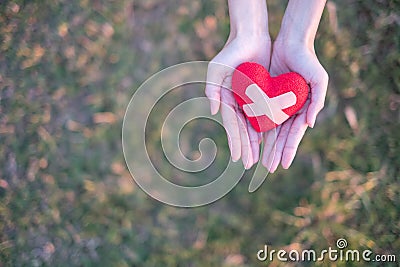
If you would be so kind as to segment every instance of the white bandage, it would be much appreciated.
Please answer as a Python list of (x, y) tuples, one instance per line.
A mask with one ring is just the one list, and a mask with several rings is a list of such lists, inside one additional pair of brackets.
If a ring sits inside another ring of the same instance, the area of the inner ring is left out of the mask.
[(291, 106), (295, 105), (297, 99), (295, 94), (291, 91), (275, 97), (269, 98), (261, 88), (255, 84), (251, 84), (246, 88), (245, 93), (254, 103), (243, 105), (243, 109), (245, 113), (248, 117), (253, 117), (265, 115), (266, 116), (277, 125), (281, 124), (290, 117), (285, 113), (282, 110)]

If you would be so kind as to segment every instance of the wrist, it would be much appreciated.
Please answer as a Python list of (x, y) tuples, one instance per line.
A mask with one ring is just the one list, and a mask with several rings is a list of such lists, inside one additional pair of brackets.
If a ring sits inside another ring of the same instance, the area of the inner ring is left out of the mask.
[(231, 32), (232, 36), (264, 36), (269, 35), (268, 24), (268, 17), (266, 1), (264, 0), (254, 0), (250, 1), (236, 0), (229, 0), (229, 12)]
[(301, 0), (290, 0), (286, 9), (281, 25), (281, 29), (277, 38), (286, 45), (290, 46), (293, 44), (302, 45), (313, 51), (315, 37), (325, 4), (326, 0), (309, 0), (305, 1)]
[(276, 41), (287, 46), (296, 45), (300, 45), (309, 48), (313, 47), (314, 45), (315, 36), (312, 31), (308, 28), (303, 28), (298, 25), (296, 25), (295, 21), (291, 20), (291, 17), (282, 21), (281, 29), (277, 36)]
[(260, 37), (267, 36), (269, 37), (268, 24), (262, 21), (258, 22), (258, 20), (254, 20), (253, 22), (245, 21), (231, 20), (231, 29), (230, 31), (232, 35), (237, 37), (246, 36)]
[(280, 31), (274, 43), (274, 46), (278, 46), (290, 51), (294, 49), (301, 50), (306, 50), (310, 51), (314, 53), (314, 38), (307, 38), (307, 36), (301, 35), (297, 33), (293, 33), (293, 34), (289, 31), (283, 31), (285, 32)]

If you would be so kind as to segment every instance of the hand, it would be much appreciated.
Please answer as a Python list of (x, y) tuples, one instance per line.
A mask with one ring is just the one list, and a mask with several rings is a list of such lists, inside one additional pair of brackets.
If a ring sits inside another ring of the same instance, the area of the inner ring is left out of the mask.
[(268, 34), (262, 34), (248, 35), (242, 34), (238, 36), (231, 34), (225, 46), (215, 58), (209, 64), (207, 76), (207, 83), (205, 92), (211, 103), (211, 112), (214, 116), (218, 111), (220, 106), (224, 126), (227, 133), (229, 147), (233, 161), (237, 161), (241, 157), (245, 168), (248, 169), (259, 160), (260, 144), (262, 138), (261, 134), (256, 132), (245, 117), (242, 111), (239, 109), (231, 91), (231, 79), (234, 69), (242, 63), (249, 61), (258, 63), (268, 68), (269, 64), (271, 43), (270, 38)]
[(310, 97), (306, 102), (304, 106), (298, 113), (276, 128), (276, 131), (272, 130), (264, 134), (264, 149), (262, 159), (263, 164), (272, 174), (276, 169), (281, 161), (283, 168), (288, 169), (295, 157), (298, 146), (303, 137), (308, 126), (312, 128), (314, 126), (317, 115), (323, 107), (328, 84), (328, 74), (320, 63), (315, 53), (313, 45), (309, 45), (301, 42), (290, 42), (280, 39), (279, 35), (273, 47), (270, 70), (271, 75), (274, 76), (289, 72), (296, 72), (303, 76), (310, 87)]

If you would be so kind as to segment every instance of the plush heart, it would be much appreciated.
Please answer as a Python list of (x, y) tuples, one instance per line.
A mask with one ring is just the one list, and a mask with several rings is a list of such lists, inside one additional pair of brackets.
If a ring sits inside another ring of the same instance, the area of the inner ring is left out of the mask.
[(232, 89), (236, 100), (253, 127), (258, 132), (265, 132), (274, 128), (281, 124), (301, 109), (305, 103), (307, 99), (309, 91), (309, 87), (303, 77), (297, 73), (293, 72), (283, 74), (276, 77), (271, 77), (268, 71), (260, 64), (250, 62), (246, 62), (238, 66), (234, 72), (232, 78)]

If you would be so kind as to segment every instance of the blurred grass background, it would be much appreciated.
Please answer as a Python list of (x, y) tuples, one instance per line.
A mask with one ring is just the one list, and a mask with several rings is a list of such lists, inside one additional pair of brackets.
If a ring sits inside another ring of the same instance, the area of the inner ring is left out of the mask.
[[(147, 196), (132, 181), (124, 163), (120, 138), (123, 115), (129, 99), (139, 85), (152, 74), (170, 65), (192, 60), (210, 60), (222, 47), (229, 31), (226, 0), (210, 1), (113, 0), (37, 1), (16, 0), (0, 2), (0, 266), (266, 266), (257, 261), (256, 254), (266, 243), (275, 249), (290, 248), (322, 250), (335, 245), (337, 238), (346, 238), (351, 249), (371, 249), (375, 253), (400, 255), (400, 26), (400, 2), (396, 0), (367, 1), (345, 0), (328, 1), (320, 26), (316, 43), (317, 54), (331, 76), (326, 106), (315, 128), (307, 132), (291, 170), (271, 174), (261, 188), (254, 194), (247, 193), (249, 179), (244, 178), (234, 190), (218, 202), (202, 208), (182, 209), (163, 205)], [(287, 1), (268, 0), (272, 38), (276, 36)], [(326, 266), (352, 266), (357, 264), (325, 261), (318, 264)], [(220, 149), (227, 151), (226, 141)]]

